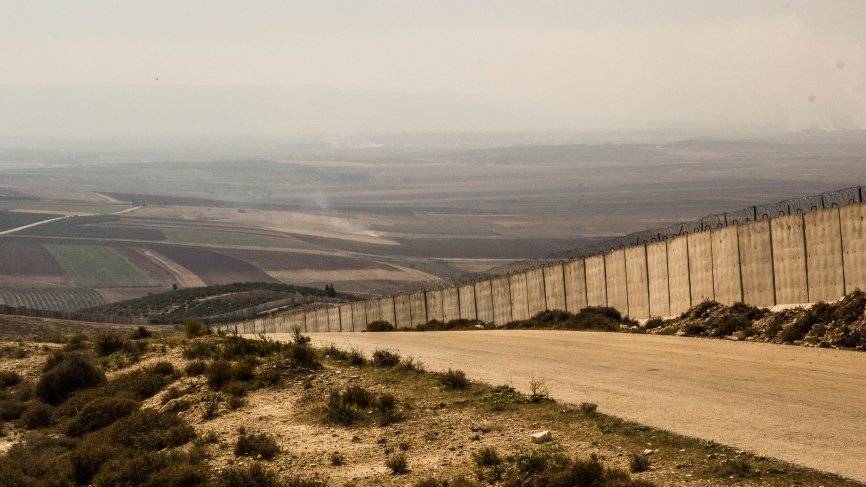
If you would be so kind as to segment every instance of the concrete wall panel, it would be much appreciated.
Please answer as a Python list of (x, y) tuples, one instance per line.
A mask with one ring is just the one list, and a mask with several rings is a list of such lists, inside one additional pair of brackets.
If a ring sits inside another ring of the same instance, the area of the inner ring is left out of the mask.
[(288, 320), (291, 328), (292, 332), (297, 329), (298, 330), (305, 331), (305, 321), (303, 312), (297, 312), (290, 315)]
[(380, 320), (384, 321), (393, 325), (396, 325), (394, 300), (393, 297), (389, 296), (387, 297), (379, 298), (379, 314)]
[(566, 310), (565, 294), (564, 273), (563, 265), (560, 263), (543, 268), (546, 308), (552, 310)]
[(475, 299), (475, 303), (477, 319), (486, 322), (495, 322), (492, 285), (491, 281), (482, 281), (474, 284)]
[(675, 238), (667, 242), (668, 273), (670, 301), (670, 311), (671, 315), (677, 315), (687, 310), (691, 305), (690, 261), (689, 257), (688, 234)]
[(442, 302), (444, 321), (447, 322), (461, 318), (460, 317), (460, 299), (459, 292), (457, 287), (450, 287), (442, 290)]
[(526, 273), (519, 273), (509, 276), (509, 280), (511, 297), (511, 314), (512, 320), (525, 320), (529, 318), (528, 307), (527, 286)]
[(642, 245), (630, 247), (625, 249), (626, 266), (626, 271), (628, 283), (628, 316), (635, 319), (649, 318), (649, 286), (647, 268), (647, 260), (646, 247)]
[(691, 305), (695, 305), (707, 299), (714, 299), (713, 265), (711, 235), (709, 231), (699, 233), (689, 234), (687, 238), (688, 242), (689, 273), (691, 294)]
[(328, 308), (320, 308), (317, 312), (317, 331), (322, 332), (328, 332)]
[(585, 278), (587, 301), (587, 306), (606, 306), (608, 301), (606, 284), (605, 257), (602, 255), (595, 255), (585, 259)]
[(840, 221), (838, 208), (830, 208), (804, 214), (806, 249), (808, 275), (809, 297), (811, 302), (824, 301), (833, 301), (844, 295), (844, 286)]
[(352, 304), (345, 304), (340, 306), (340, 331), (344, 332), (348, 332), (352, 331)]
[(444, 321), (444, 315), (442, 303), (442, 290), (440, 289), (425, 292), (427, 316), (429, 322), (435, 320), (440, 322)]
[(716, 301), (728, 305), (742, 301), (742, 285), (740, 277), (740, 269), (737, 226), (733, 225), (709, 232), (711, 236), (713, 261), (713, 288)]
[(307, 311), (304, 318), (305, 322), (305, 330), (309, 333), (313, 332), (317, 332), (317, 322), (316, 324), (317, 317), (315, 311)]
[(340, 331), (340, 316), (339, 307), (333, 306), (328, 309), (328, 331), (332, 332), (336, 332)]
[(754, 306), (767, 307), (775, 305), (774, 274), (770, 220), (764, 220), (737, 227), (738, 233), (743, 295), (743, 301)]
[(494, 317), (494, 323), (497, 325), (503, 325), (513, 320), (512, 319), (511, 297), (510, 286), (510, 281), (508, 277), (502, 277), (491, 280), (491, 282)]
[(379, 301), (376, 299), (365, 301), (365, 313), (366, 311), (365, 320), (366, 320), (365, 325), (371, 323), (375, 321), (381, 321)]
[(563, 264), (565, 290), (566, 310), (575, 314), (587, 306), (586, 297), (586, 287), (584, 263), (584, 259), (577, 259)]
[(394, 297), (394, 302), (396, 315), (395, 317), (396, 321), (395, 325), (399, 328), (410, 328), (413, 324), (411, 313), (410, 296), (406, 294), (402, 294)]
[(529, 270), (525, 273), (526, 277), (527, 295), (527, 315), (531, 317), (547, 309), (546, 302), (546, 297), (544, 281), (544, 273), (542, 267)]
[(358, 332), (366, 330), (366, 306), (365, 302), (352, 302), (352, 331)]
[(668, 266), (668, 254), (667, 241), (650, 243), (646, 246), (647, 258), (647, 269), (649, 292), (649, 316), (660, 317), (666, 317), (671, 316), (669, 287)]
[(410, 295), (410, 304), (412, 323), (412, 327), (427, 323), (428, 320), (427, 313), (425, 293), (421, 290)]
[(776, 301), (781, 304), (807, 303), (809, 301), (806, 266), (805, 239), (803, 224), (803, 216), (799, 214), (776, 217), (770, 221), (772, 236), (772, 247)]
[(840, 207), (840, 218), (842, 230), (843, 258), (845, 275), (846, 291), (850, 292), (857, 288), (866, 292), (866, 205), (859, 204)]
[(468, 284), (459, 287), (458, 294), (459, 292), (459, 313), (461, 319), (472, 320), (478, 319), (477, 318), (475, 296), (475, 288), (473, 284)]
[(624, 315), (628, 315), (628, 287), (626, 269), (625, 253), (622, 248), (605, 255), (606, 283), (608, 306), (616, 309)]

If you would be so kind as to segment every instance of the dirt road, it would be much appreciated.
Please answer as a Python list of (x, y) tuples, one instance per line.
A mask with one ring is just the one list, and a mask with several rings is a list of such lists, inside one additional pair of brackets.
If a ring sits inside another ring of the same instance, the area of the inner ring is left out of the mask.
[(598, 403), (600, 411), (652, 426), (715, 441), (757, 453), (866, 481), (866, 353), (695, 338), (586, 332), (526, 331), (482, 331), (464, 332), (311, 334), (315, 343), (359, 348), (369, 354), (377, 348), (387, 348), (420, 358), (430, 370), (438, 370), (450, 367), (464, 370), (471, 378), (493, 383), (509, 383), (525, 392), (530, 378), (544, 379), (554, 398), (571, 403), (586, 401)]

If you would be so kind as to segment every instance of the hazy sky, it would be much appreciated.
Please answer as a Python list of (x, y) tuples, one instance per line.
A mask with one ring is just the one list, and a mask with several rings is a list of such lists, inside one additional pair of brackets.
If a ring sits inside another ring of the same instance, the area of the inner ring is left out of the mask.
[(3, 0), (0, 4), (0, 136), (59, 135), (182, 135), (187, 134), (458, 130), (587, 130), (681, 128), (778, 131), (811, 128), (866, 128), (866, 0), (769, 1), (703, 0), (673, 1), (544, 1), (540, 0), (460, 1), (193, 1)]

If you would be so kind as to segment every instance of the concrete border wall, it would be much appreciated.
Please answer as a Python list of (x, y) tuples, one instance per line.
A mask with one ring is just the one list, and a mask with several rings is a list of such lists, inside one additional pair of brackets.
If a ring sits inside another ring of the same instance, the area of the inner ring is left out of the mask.
[(805, 234), (808, 276), (809, 300), (813, 302), (824, 301), (832, 301), (844, 294), (844, 274), (842, 258), (841, 228), (838, 208), (830, 208), (804, 214), (804, 230)]
[(857, 288), (866, 289), (866, 204), (854, 203), (839, 208), (815, 209), (806, 213), (781, 216), (725, 226), (729, 216), (712, 224), (720, 227), (567, 261), (552, 263), (507, 275), (456, 286), (396, 295), (308, 310), (293, 310), (280, 314), (212, 326), (248, 334), (289, 332), (297, 327), (306, 332), (363, 331), (371, 321), (384, 320), (401, 328), (416, 327), (431, 320), (477, 319), (502, 325), (515, 320), (527, 319), (546, 309), (577, 312), (587, 306), (609, 306), (634, 319), (676, 315), (706, 299), (713, 299), (727, 305), (740, 301), (760, 307), (835, 300)]
[(528, 296), (527, 285), (527, 277), (525, 273), (512, 274), (509, 278), (511, 306), (511, 319), (516, 321), (519, 320), (525, 320), (529, 318)]
[(381, 321), (379, 300), (372, 300), (366, 301), (365, 312), (365, 325), (377, 321)]
[(543, 267), (544, 287), (545, 293), (546, 309), (553, 310), (566, 310), (565, 288), (564, 279), (564, 270), (562, 262), (561, 263)]
[(563, 264), (565, 303), (568, 312), (576, 313), (587, 306), (587, 292), (584, 259), (577, 259)]
[(774, 269), (772, 251), (772, 240), (770, 224), (769, 220), (765, 220), (734, 227), (738, 230), (740, 266), (740, 272), (742, 283), (742, 301), (755, 306), (768, 307), (775, 305)]
[(696, 305), (707, 299), (715, 299), (714, 289), (712, 244), (710, 231), (696, 234), (689, 234), (687, 238), (688, 243), (689, 275), (689, 282), (691, 293), (691, 301), (690, 306)]
[(511, 293), (510, 288), (510, 281), (508, 277), (500, 277), (502, 278), (491, 279), (493, 312), (494, 316), (493, 322), (497, 325), (504, 325), (512, 320)]
[(406, 294), (401, 294), (394, 297), (395, 315), (395, 325), (399, 328), (411, 328), (413, 324), (411, 313), (410, 296)]
[(845, 284), (845, 291), (850, 292), (856, 288), (866, 292), (866, 205), (849, 205), (839, 209), (842, 234), (842, 250), (844, 266)]
[(468, 284), (459, 287), (458, 291), (459, 303), (459, 318), (467, 320), (473, 320), (477, 319), (476, 305), (475, 288), (474, 284)]
[(713, 260), (713, 287), (714, 299), (722, 304), (729, 305), (743, 300), (740, 270), (740, 265), (738, 231), (738, 226), (730, 226), (711, 231), (711, 252)]
[(665, 241), (651, 243), (646, 246), (648, 291), (649, 297), (649, 311), (647, 316), (667, 317), (671, 315), (669, 278), (668, 271), (668, 242)]
[(458, 287), (450, 287), (442, 290), (443, 321), (447, 322), (461, 318), (460, 317), (460, 299)]
[(526, 277), (527, 295), (527, 316), (532, 317), (548, 308), (546, 302), (546, 295), (544, 277), (544, 273), (542, 268), (537, 268), (529, 270), (525, 273)]
[(772, 236), (772, 245), (775, 295), (777, 303), (809, 303), (809, 298), (803, 215), (795, 214), (778, 217), (770, 221)]
[(416, 327), (426, 323), (429, 321), (427, 313), (425, 292), (419, 291), (410, 295), (410, 309), (412, 324), (411, 322), (411, 327)]
[(647, 259), (646, 246), (642, 245), (625, 248), (626, 269), (628, 297), (628, 316), (633, 317), (643, 317), (650, 316), (649, 307), (649, 287), (647, 267)]
[(623, 316), (628, 315), (628, 289), (626, 268), (625, 249), (619, 249), (605, 255), (604, 258), (605, 262), (606, 278), (607, 306), (617, 309)]
[(608, 302), (606, 279), (605, 259), (605, 255), (596, 255), (585, 259), (585, 278), (587, 302), (587, 306), (607, 306)]
[(475, 295), (475, 301), (476, 315), (477, 319), (488, 323), (495, 322), (492, 283), (489, 279), (475, 283), (473, 286)]
[(395, 305), (393, 296), (388, 296), (382, 298), (378, 300), (379, 306), (379, 316), (380, 320), (391, 324), (396, 326), (395, 309)]

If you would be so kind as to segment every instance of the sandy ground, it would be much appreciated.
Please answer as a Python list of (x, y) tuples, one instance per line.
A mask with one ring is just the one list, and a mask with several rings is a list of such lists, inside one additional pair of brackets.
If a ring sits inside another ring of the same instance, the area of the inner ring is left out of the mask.
[(401, 333), (312, 333), (314, 343), (358, 348), (368, 353), (382, 347), (420, 358), (429, 369), (462, 368), (471, 378), (493, 383), (509, 383), (525, 392), (531, 379), (544, 379), (554, 398), (573, 403), (592, 400), (603, 412), (656, 427), (717, 442), (861, 480), (866, 480), (866, 369), (866, 353), (682, 337), (583, 332), (531, 331), (502, 331)]

